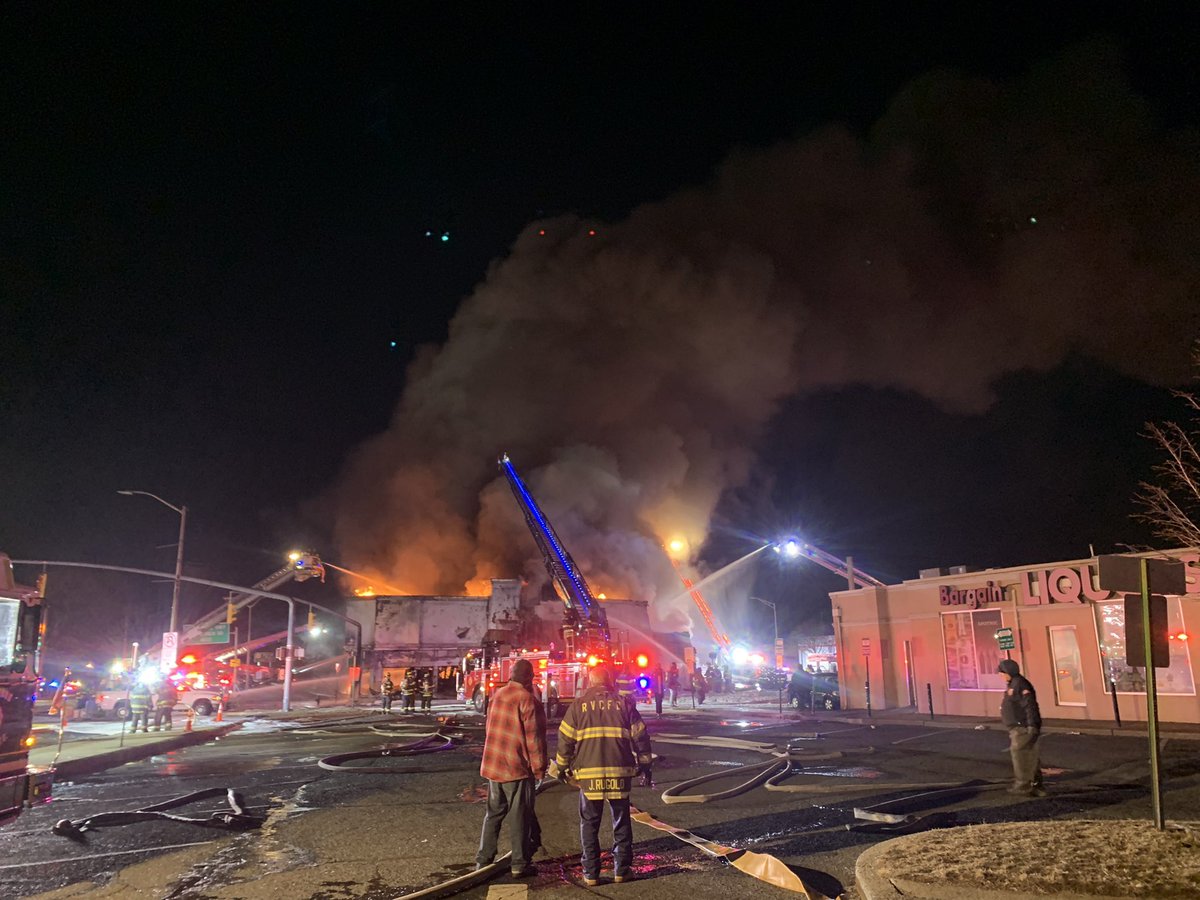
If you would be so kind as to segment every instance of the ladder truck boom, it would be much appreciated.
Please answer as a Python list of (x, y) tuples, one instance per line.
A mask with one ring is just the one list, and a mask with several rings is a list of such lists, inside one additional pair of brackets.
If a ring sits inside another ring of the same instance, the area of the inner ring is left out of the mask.
[(672, 557), (671, 560), (682, 582), (699, 610), (716, 645), (724, 650), (729, 650), (732, 645), (728, 635), (721, 630), (710, 607), (703, 596), (683, 570), (680, 562)]
[[(303, 581), (318, 576), (323, 582), (325, 574), (324, 567), (318, 555), (312, 551), (305, 553), (294, 553), (290, 555), (288, 563), (253, 586), (257, 590), (270, 591), (292, 580)], [(228, 601), (184, 628), (180, 636), (179, 645), (184, 646), (196, 636), (212, 626), (225, 622), (229, 603), (237, 610), (260, 598), (260, 594), (246, 592), (229, 596)]]
[(777, 550), (781, 548), (785, 555), (794, 557), (802, 556), (829, 570), (845, 578), (859, 588), (886, 586), (881, 580), (849, 564), (848, 560), (844, 560), (810, 543), (793, 540), (789, 540), (780, 545), (776, 545)]
[(583, 637), (588, 652), (609, 652), (610, 638), (607, 617), (572, 558), (563, 546), (555, 531), (513, 466), (507, 454), (502, 454), (497, 462), (523, 513), (527, 525), (543, 556), (543, 562), (566, 608), (564, 630), (566, 636)]

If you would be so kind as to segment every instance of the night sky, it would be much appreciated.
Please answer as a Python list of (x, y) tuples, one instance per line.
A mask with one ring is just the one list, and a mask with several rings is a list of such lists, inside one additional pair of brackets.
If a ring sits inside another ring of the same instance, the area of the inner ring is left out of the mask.
[[(984, 106), (1010, 87), (1011, 122), (1076, 122), (1056, 104), (1037, 109), (1038, 71), (1067, 59), (1101, 60), (1103, 134), (1138, 178), (1102, 198), (1058, 233), (1090, 233), (1119, 219), (1134, 237), (1162, 228), (1133, 254), (1157, 277), (1197, 245), (1195, 197), (1154, 226), (1155, 198), (1195, 182), (1193, 170), (1162, 174), (1154, 152), (1185, 160), (1195, 148), (1200, 83), (1190, 23), (1143, 8), (1108, 13), (1085, 4), (1030, 8), (922, 4), (885, 10), (855, 5), (471, 5), (195, 6), (10, 4), (1, 15), (0, 304), (4, 320), (0, 391), (1, 550), (12, 555), (171, 569), (177, 517), (146, 498), (117, 496), (117, 489), (148, 490), (189, 508), (189, 572), (244, 584), (268, 574), (291, 545), (307, 544), (342, 564), (395, 576), (398, 565), (380, 545), (406, 534), (422, 491), (399, 493), (377, 513), (363, 501), (361, 447), (384, 432), (398, 453), (413, 444), (414, 362), (447, 343), (451, 318), (480, 283), (510, 287), (522, 259), (570, 260), (584, 228), (616, 254), (657, 241), (696, 260), (705, 239), (751, 245), (786, 273), (784, 237), (802, 248), (807, 236), (778, 211), (725, 219), (719, 190), (693, 204), (680, 191), (711, 184), (721, 166), (756, 190), (761, 154), (836, 126), (876, 174), (878, 157), (912, 140), (922, 207), (965, 272), (993, 266), (970, 196), (985, 185), (918, 169), (938, 163), (920, 117), (936, 85), (962, 78)], [(1153, 540), (1130, 516), (1132, 493), (1155, 459), (1141, 425), (1177, 412), (1169, 387), (1182, 383), (1197, 322), (1186, 303), (1097, 302), (1095, 320), (1036, 354), (1005, 333), (969, 392), (887, 369), (819, 378), (806, 371), (802, 339), (791, 370), (769, 384), (770, 403), (731, 431), (706, 423), (740, 462), (717, 496), (700, 565), (717, 567), (783, 532), (799, 533), (890, 581), (928, 565), (1009, 565), (1074, 557)], [(563, 446), (595, 420), (596, 393), (548, 401), (465, 375), (514, 426), (505, 435), (422, 432), (421, 454), (480, 459), (460, 486), (474, 499), (494, 475), (494, 453), (516, 447), (597, 566), (606, 565), (584, 532), (600, 513), (570, 513), (555, 487), (555, 466), (579, 463)], [(58, 575), (62, 640), (119, 629), (116, 641), (155, 633), (170, 586)], [(780, 600), (782, 627), (818, 620), (833, 576), (765, 568), (753, 590)], [(588, 369), (595, 347), (532, 327), (514, 353)], [(799, 315), (811, 334), (837, 318), (814, 299), (815, 282), (796, 276)], [(988, 298), (948, 287), (923, 329)], [(519, 575), (529, 543), (471, 564), (463, 579), (515, 558)], [(602, 417), (621, 433), (622, 388), (613, 386)], [(851, 212), (866, 231), (892, 204)], [(586, 439), (619, 460), (640, 432), (628, 443)], [(548, 225), (555, 250), (521, 249)], [(1028, 181), (1062, 179), (1053, 155), (1048, 160)], [(646, 358), (609, 344), (633, 375)], [(1023, 199), (1012, 222), (1047, 213)], [(970, 144), (981, 125), (942, 129)], [(688, 395), (689, 373), (671, 371), (673, 391)], [(190, 612), (208, 607), (215, 594), (192, 591)], [(938, 151), (962, 161), (956, 137)], [(938, 283), (931, 264), (911, 279)], [(826, 255), (849, 241), (830, 237)]]

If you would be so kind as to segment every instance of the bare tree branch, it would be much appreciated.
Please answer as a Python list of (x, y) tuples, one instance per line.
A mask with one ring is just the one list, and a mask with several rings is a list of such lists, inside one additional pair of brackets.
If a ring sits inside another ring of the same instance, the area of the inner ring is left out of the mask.
[[(1186, 424), (1172, 422), (1147, 424), (1145, 436), (1163, 451), (1163, 459), (1152, 468), (1156, 478), (1153, 482), (1142, 482), (1134, 499), (1139, 510), (1134, 517), (1149, 524), (1156, 535), (1174, 546), (1200, 546), (1200, 399), (1193, 393), (1175, 392), (1189, 410)], [(1196, 368), (1200, 373), (1200, 344), (1195, 351)]]

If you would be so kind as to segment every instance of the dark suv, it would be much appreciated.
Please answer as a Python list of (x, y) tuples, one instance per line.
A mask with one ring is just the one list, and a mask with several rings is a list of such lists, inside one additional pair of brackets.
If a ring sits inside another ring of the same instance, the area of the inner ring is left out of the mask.
[(801, 671), (794, 673), (788, 686), (788, 701), (790, 706), (799, 709), (815, 709), (833, 710), (840, 709), (840, 701), (837, 677), (831, 673), (813, 673)]

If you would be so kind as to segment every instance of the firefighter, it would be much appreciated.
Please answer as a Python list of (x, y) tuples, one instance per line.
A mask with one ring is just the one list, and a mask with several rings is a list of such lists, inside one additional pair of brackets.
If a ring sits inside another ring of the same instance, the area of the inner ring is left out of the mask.
[(667, 676), (667, 686), (670, 693), (671, 707), (677, 707), (679, 693), (681, 685), (680, 672), (676, 662), (672, 662)]
[(173, 709), (176, 699), (175, 689), (169, 684), (165, 684), (158, 690), (156, 699), (154, 727), (155, 731), (163, 730), (170, 731), (173, 727), (172, 717)]
[(415, 699), (417, 688), (417, 684), (415, 670), (409, 668), (406, 672), (401, 685), (401, 696), (403, 703), (404, 712), (415, 712)]
[(693, 688), (697, 705), (702, 706), (705, 701), (707, 693), (707, 685), (703, 673), (698, 666), (692, 676)]
[(385, 673), (381, 686), (381, 699), (382, 711), (386, 713), (390, 713), (392, 701), (392, 696), (394, 692), (394, 685), (389, 674)]
[(634, 676), (626, 669), (622, 668), (616, 676), (616, 684), (617, 694), (631, 704), (636, 706), (636, 682)]
[(147, 732), (149, 727), (149, 714), (151, 703), (151, 691), (148, 685), (138, 681), (129, 692), (129, 708), (132, 719), (132, 732), (137, 732), (139, 720), (141, 721), (143, 732)]
[(665, 687), (665, 681), (666, 675), (660, 663), (655, 668), (652, 676), (653, 680), (652, 688), (656, 711), (656, 715), (662, 717), (663, 702)]
[(649, 784), (652, 759), (648, 733), (635, 705), (622, 700), (613, 686), (611, 673), (604, 665), (589, 670), (589, 687), (567, 710), (559, 730), (557, 755), (550, 772), (561, 780), (578, 781), (583, 876), (586, 886), (598, 886), (600, 875), (599, 832), (606, 800), (611, 811), (613, 822), (613, 882), (620, 883), (630, 879), (632, 863), (632, 825), (629, 795), (633, 776), (641, 773), (644, 786)]
[(421, 684), (421, 707), (422, 711), (431, 711), (434, 692), (434, 685), (432, 671), (425, 674)]

